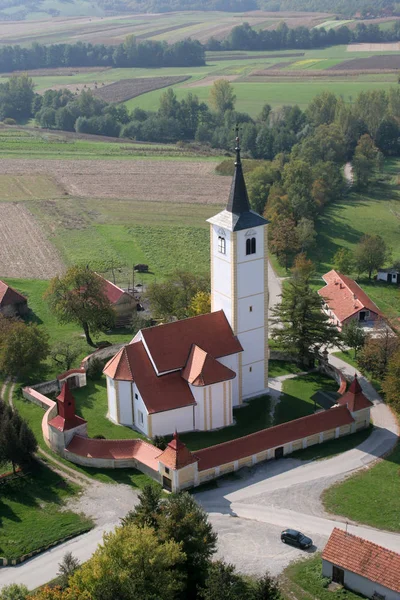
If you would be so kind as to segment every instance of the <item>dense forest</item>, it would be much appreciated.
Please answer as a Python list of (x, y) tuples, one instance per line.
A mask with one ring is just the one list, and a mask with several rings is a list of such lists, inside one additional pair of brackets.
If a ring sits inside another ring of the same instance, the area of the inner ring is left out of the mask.
[(200, 66), (205, 64), (205, 49), (198, 41), (188, 39), (169, 45), (165, 42), (143, 41), (138, 43), (133, 36), (128, 36), (123, 44), (116, 46), (95, 45), (79, 42), (75, 44), (55, 44), (47, 46), (34, 43), (29, 49), (18, 45), (0, 47), (0, 72), (10, 72), (18, 70), (28, 70), (40, 68), (100, 66), (123, 67), (163, 67)]
[(254, 29), (247, 23), (233, 28), (228, 37), (222, 41), (211, 38), (207, 43), (207, 49), (215, 51), (222, 50), (273, 50), (318, 48), (349, 43), (376, 43), (400, 41), (400, 21), (395, 21), (392, 27), (386, 30), (381, 30), (377, 24), (370, 24), (358, 23), (353, 31), (346, 26), (342, 26), (336, 29), (314, 28), (310, 30), (303, 26), (295, 28), (289, 28), (285, 23), (281, 23), (276, 30), (264, 30), (258, 31)]

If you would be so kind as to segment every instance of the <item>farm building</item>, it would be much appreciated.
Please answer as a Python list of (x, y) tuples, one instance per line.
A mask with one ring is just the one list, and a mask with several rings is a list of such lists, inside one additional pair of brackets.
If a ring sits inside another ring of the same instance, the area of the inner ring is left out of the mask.
[(125, 291), (113, 283), (102, 277), (101, 275), (97, 274), (104, 282), (104, 291), (106, 296), (114, 309), (116, 313), (116, 326), (119, 327), (124, 326), (130, 323), (132, 319), (133, 312), (137, 310), (137, 301), (132, 294)]
[(319, 295), (325, 300), (324, 309), (330, 318), (332, 323), (340, 330), (353, 319), (365, 324), (370, 324), (384, 317), (383, 313), (379, 309), (355, 281), (335, 270), (332, 270), (323, 276), (326, 286), (318, 290)]
[(387, 269), (379, 269), (377, 275), (377, 280), (380, 281), (384, 281), (388, 283), (391, 283), (396, 284), (400, 283), (400, 272), (398, 269), (394, 268), (389, 268)]
[(400, 555), (369, 541), (339, 529), (335, 527), (322, 554), (322, 571), (323, 575), (351, 590), (373, 600), (398, 600), (400, 596)]
[(28, 307), (27, 300), (24, 296), (8, 285), (4, 282), (0, 280), (0, 313), (6, 316), (10, 317), (17, 316), (21, 316), (25, 315), (28, 311)]
[(209, 430), (233, 424), (233, 407), (241, 404), (244, 399), (263, 395), (268, 390), (268, 299), (267, 220), (251, 210), (244, 179), (238, 143), (234, 177), (226, 209), (210, 219), (211, 257), (211, 313), (159, 326), (144, 329), (106, 365), (104, 372), (107, 380), (109, 418), (115, 422), (135, 427), (150, 437), (180, 431)]

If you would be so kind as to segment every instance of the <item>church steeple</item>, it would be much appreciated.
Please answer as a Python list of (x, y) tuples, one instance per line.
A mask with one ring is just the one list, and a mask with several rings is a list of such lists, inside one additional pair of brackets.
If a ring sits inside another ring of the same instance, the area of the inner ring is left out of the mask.
[(236, 152), (235, 170), (228, 201), (226, 209), (227, 211), (235, 214), (239, 214), (250, 211), (250, 205), (246, 185), (244, 179), (240, 153), (240, 140), (238, 134), (238, 126), (237, 128), (237, 132), (235, 152)]
[(235, 166), (235, 170), (226, 209), (208, 220), (211, 224), (217, 225), (232, 232), (251, 228), (268, 224), (267, 220), (251, 209), (248, 195), (243, 172), (240, 151), (239, 129), (236, 125), (236, 133), (237, 133), (235, 150), (236, 154)]

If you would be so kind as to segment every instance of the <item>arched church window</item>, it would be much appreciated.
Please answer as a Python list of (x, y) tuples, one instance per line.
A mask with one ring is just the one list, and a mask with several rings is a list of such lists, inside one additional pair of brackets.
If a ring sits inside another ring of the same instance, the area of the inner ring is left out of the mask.
[(218, 238), (218, 252), (224, 254), (226, 254), (226, 240), (224, 237), (220, 236)]
[(252, 238), (250, 238), (246, 239), (246, 255), (256, 254), (256, 238), (254, 237)]

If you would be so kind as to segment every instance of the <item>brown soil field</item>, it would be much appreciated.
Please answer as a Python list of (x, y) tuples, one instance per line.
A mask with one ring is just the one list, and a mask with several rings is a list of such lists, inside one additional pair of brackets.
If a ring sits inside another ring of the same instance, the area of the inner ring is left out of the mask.
[(216, 60), (220, 61), (227, 60), (240, 60), (257, 59), (284, 58), (298, 57), (302, 57), (306, 54), (303, 52), (281, 55), (279, 54), (268, 54), (250, 55), (245, 53), (235, 54), (225, 54), (219, 58), (218, 53), (207, 52), (207, 58), (209, 61)]
[(100, 87), (95, 86), (94, 94), (107, 102), (112, 102), (119, 103), (141, 95), (145, 93), (170, 86), (179, 83), (183, 82), (190, 78), (189, 76), (171, 76), (169, 77), (164, 77), (124, 79), (108, 85)]
[(132, 199), (150, 202), (163, 201), (181, 203), (224, 204), (229, 193), (231, 179), (215, 175), (215, 162), (156, 160), (109, 161), (105, 160), (57, 160), (5, 159), (0, 162), (0, 174), (22, 175), (35, 173), (49, 176), (71, 196), (86, 198)]
[(64, 266), (56, 251), (46, 238), (33, 216), (22, 204), (0, 203), (0, 277), (11, 277), (45, 279), (51, 278), (64, 270)]
[(339, 64), (332, 66), (327, 69), (329, 71), (349, 71), (372, 70), (380, 71), (391, 70), (398, 70), (400, 67), (400, 54), (398, 55), (380, 55), (363, 58), (348, 60)]
[(159, 30), (154, 30), (148, 33), (144, 33), (135, 36), (138, 40), (145, 39), (166, 33), (170, 32), (187, 27), (196, 25), (200, 24), (197, 22), (187, 22), (189, 23), (185, 23), (177, 25), (158, 29)]
[(218, 75), (216, 76), (208, 76), (202, 79), (194, 81), (194, 82), (186, 84), (181, 87), (190, 88), (194, 88), (208, 86), (212, 85), (215, 81), (223, 79), (227, 81), (232, 82), (238, 79), (241, 75)]
[(347, 46), (347, 52), (363, 52), (390, 51), (394, 51), (398, 52), (400, 49), (400, 42), (395, 42), (393, 43), (385, 43), (381, 44), (377, 43), (369, 43), (351, 44)]
[(272, 68), (252, 73), (246, 77), (241, 78), (240, 82), (258, 83), (267, 82), (270, 78), (279, 79), (306, 79), (310, 80), (314, 79), (333, 78), (341, 78), (352, 77), (360, 75), (387, 74), (395, 73), (399, 69), (385, 69), (381, 68), (369, 69), (365, 68), (356, 70), (316, 70), (309, 69), (299, 70), (281, 70)]
[[(84, 90), (88, 91), (89, 90), (94, 91), (98, 89), (101, 89), (105, 87), (104, 83), (91, 82), (89, 83), (82, 83), (60, 84), (50, 85), (47, 87), (38, 89), (37, 92), (42, 95), (48, 90), (65, 90), (63, 89), (69, 90), (74, 93), (80, 93)], [(107, 85), (111, 85), (115, 82), (111, 82)]]

